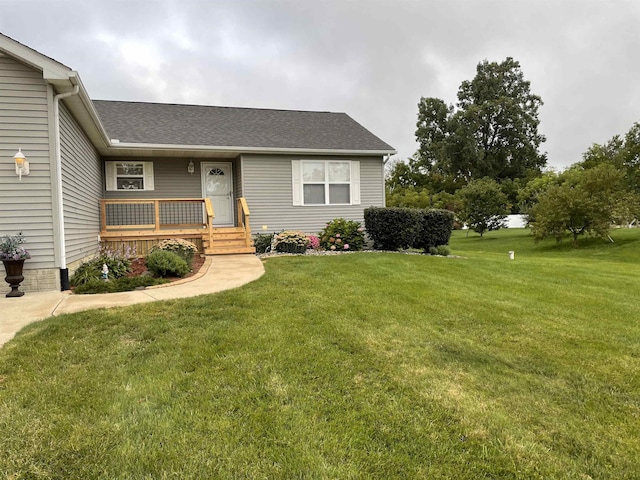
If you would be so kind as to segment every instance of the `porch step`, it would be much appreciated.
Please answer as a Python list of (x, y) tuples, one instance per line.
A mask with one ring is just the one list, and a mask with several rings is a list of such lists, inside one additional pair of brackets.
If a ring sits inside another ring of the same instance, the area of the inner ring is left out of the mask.
[(244, 241), (244, 232), (222, 232), (218, 233), (214, 232), (213, 235), (214, 241), (219, 241), (228, 240), (232, 241), (236, 240), (240, 240)]
[(219, 255), (242, 254), (255, 254), (255, 247), (239, 246), (227, 246), (221, 247), (217, 246), (212, 249), (205, 248), (205, 255)]
[(213, 229), (213, 233), (212, 244), (210, 245), (207, 237), (203, 235), (203, 248), (205, 255), (215, 255), (255, 253), (255, 247), (251, 246), (247, 246), (244, 233), (244, 229), (240, 227), (218, 227)]

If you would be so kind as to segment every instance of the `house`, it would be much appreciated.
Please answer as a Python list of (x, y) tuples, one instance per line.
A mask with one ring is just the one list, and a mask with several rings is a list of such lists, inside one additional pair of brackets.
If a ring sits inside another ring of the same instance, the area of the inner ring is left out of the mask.
[[(277, 110), (91, 100), (76, 71), (0, 33), (0, 235), (24, 232), (32, 258), (25, 263), (24, 291), (67, 290), (69, 273), (102, 246), (134, 245), (140, 254), (161, 238), (190, 238), (207, 254), (252, 252), (251, 230), (268, 233), (285, 229), (298, 229), (310, 233), (319, 232), (327, 221), (339, 217), (361, 221), (366, 206), (384, 206), (384, 162), (396, 151), (344, 113)], [(20, 149), (28, 161), (29, 172), (18, 176), (14, 156)]]

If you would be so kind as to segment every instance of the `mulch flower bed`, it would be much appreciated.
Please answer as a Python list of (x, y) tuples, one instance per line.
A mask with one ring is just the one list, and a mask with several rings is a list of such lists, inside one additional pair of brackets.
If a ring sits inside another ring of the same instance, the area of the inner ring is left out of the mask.
[[(127, 275), (127, 277), (136, 277), (144, 275), (147, 273), (147, 270), (144, 258), (136, 258), (131, 261), (131, 271)], [(205, 261), (205, 257), (198, 255), (193, 258), (192, 270), (183, 277), (166, 277), (171, 282), (191, 277), (198, 273)]]

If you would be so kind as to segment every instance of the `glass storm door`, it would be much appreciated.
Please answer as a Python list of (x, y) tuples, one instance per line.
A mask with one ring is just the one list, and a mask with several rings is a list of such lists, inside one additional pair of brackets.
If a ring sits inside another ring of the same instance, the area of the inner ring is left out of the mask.
[(210, 199), (213, 207), (215, 217), (213, 223), (216, 226), (233, 226), (234, 199), (233, 198), (233, 180), (231, 163), (202, 163), (203, 197)]

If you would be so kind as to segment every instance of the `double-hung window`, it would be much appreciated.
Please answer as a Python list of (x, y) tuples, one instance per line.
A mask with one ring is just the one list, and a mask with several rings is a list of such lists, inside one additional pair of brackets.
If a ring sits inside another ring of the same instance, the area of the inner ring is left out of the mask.
[(105, 162), (106, 190), (111, 191), (153, 190), (154, 190), (153, 162), (143, 162), (129, 161), (119, 162), (109, 161)]
[(292, 162), (294, 197), (294, 205), (344, 205), (359, 204), (359, 162), (355, 161), (329, 160), (301, 160)]

